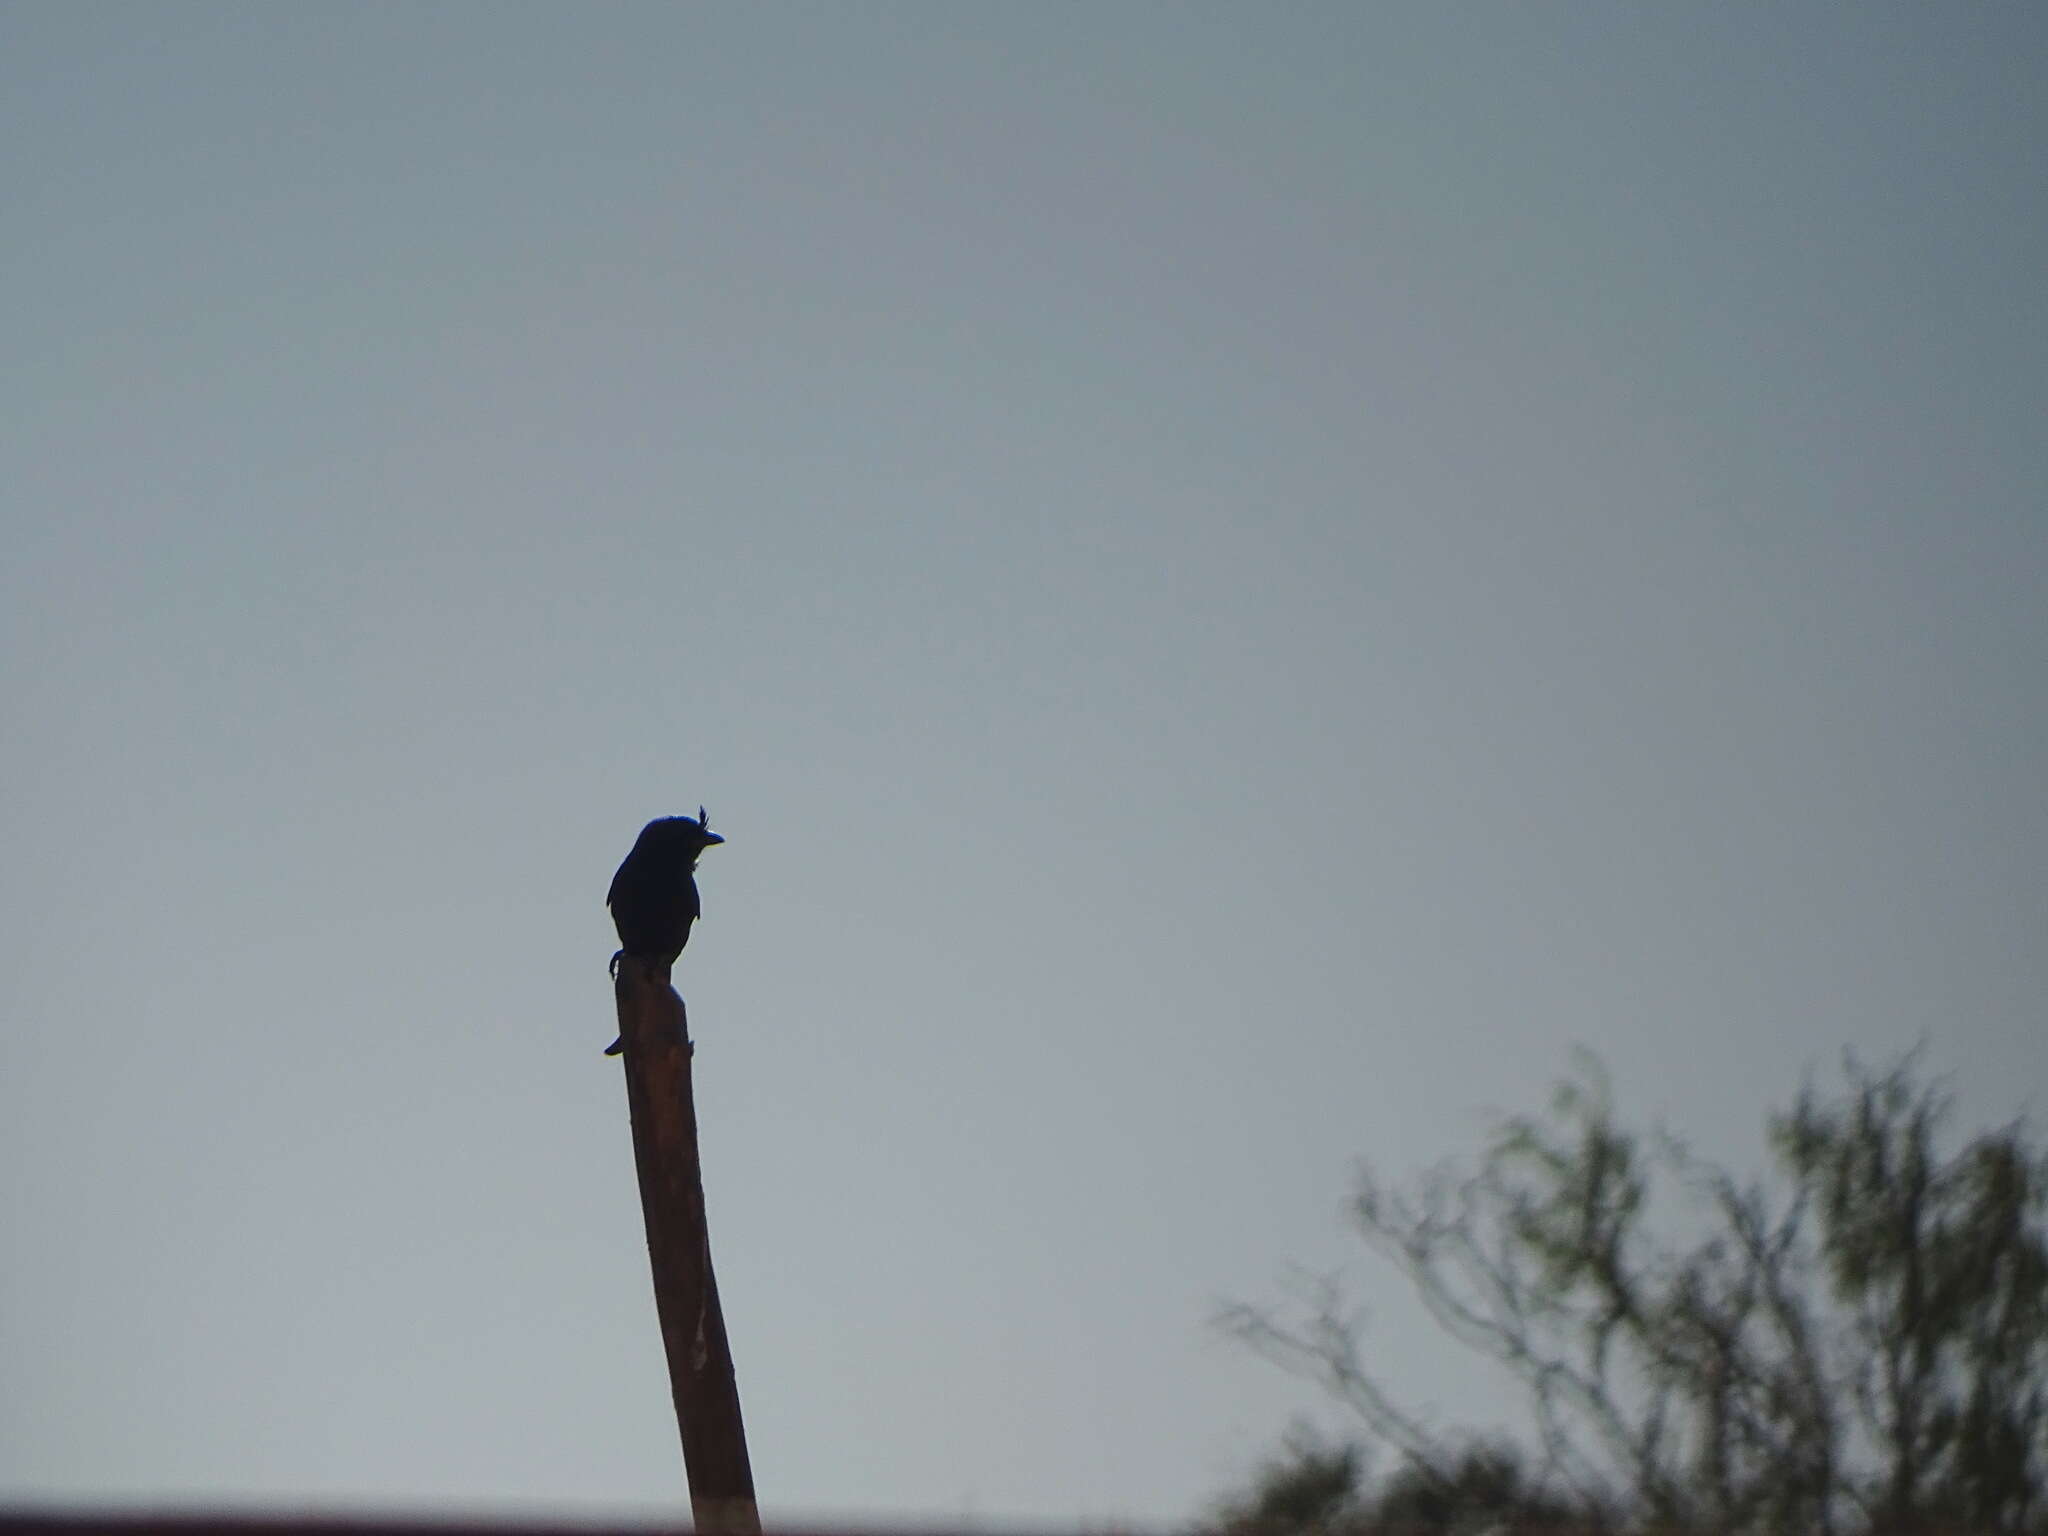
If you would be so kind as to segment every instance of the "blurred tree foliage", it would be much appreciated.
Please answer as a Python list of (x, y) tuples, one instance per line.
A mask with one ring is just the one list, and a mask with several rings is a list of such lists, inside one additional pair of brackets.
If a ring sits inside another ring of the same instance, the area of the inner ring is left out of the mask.
[(1368, 1484), (1363, 1450), (1300, 1442), (1213, 1522), (1232, 1536), (1327, 1536), (1376, 1530), (1820, 1533), (1824, 1536), (2043, 1536), (2048, 1530), (2048, 1239), (2043, 1222), (2048, 1163), (2019, 1122), (1943, 1147), (1952, 1099), (1909, 1058), (1880, 1074), (1849, 1061), (1842, 1089), (1825, 1097), (1810, 1086), (1768, 1125), (1771, 1178), (1748, 1182), (1698, 1159), (1670, 1135), (1630, 1131), (1615, 1119), (1603, 1074), (1587, 1059), (1542, 1115), (1507, 1119), (1475, 1164), (1441, 1166), (1404, 1193), (1362, 1171), (1353, 1210), (1361, 1235), (1402, 1273), (1449, 1336), (1500, 1366), (1518, 1386), (1532, 1429), (1524, 1448), (1435, 1429), (1400, 1404), (1368, 1365), (1362, 1320), (1326, 1282), (1284, 1309), (1227, 1308), (1222, 1326), (1275, 1360), (1320, 1382), (1360, 1415), (1373, 1443), (1397, 1453), (1396, 1471)]

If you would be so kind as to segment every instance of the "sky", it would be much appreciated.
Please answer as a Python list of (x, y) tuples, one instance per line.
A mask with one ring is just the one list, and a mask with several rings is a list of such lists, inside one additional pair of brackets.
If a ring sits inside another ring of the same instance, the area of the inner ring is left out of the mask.
[(1313, 1390), (1216, 1334), (1219, 1304), (1279, 1299), (1295, 1269), (1343, 1271), (1370, 1310), (1374, 1364), (1445, 1423), (1483, 1420), (1499, 1399), (1344, 1226), (1359, 1160), (1395, 1183), (1480, 1144), (1495, 1116), (1538, 1107), (1581, 1045), (1606, 1063), (1621, 1110), (1741, 1163), (1804, 1075), (1922, 1045), (1969, 1125), (2039, 1108), (2048, 1077), (2048, 431), (2048, 12), (2020, 5), (222, 6), (0, 5), (0, 720), (10, 792), (0, 804), (0, 1501), (673, 1516), (683, 1496), (616, 1061), (603, 891), (642, 822), (709, 807), (702, 920), (684, 957), (712, 1234), (761, 1497), (771, 1518), (1161, 1526), (1196, 1514), (1320, 1408)]

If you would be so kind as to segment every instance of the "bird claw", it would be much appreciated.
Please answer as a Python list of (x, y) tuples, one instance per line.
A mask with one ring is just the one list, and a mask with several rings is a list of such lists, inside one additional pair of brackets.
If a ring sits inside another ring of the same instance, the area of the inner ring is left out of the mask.
[[(616, 1056), (622, 1054), (625, 1048), (623, 1035), (605, 1049), (603, 1054), (607, 1056)], [(681, 1045), (686, 1059), (694, 1059), (695, 1043), (690, 1040), (684, 1040)]]

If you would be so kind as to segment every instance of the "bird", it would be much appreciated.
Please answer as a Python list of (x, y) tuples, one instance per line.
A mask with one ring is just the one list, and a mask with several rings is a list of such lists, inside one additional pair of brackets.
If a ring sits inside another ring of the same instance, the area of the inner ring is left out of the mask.
[[(701, 805), (696, 819), (683, 816), (660, 818), (647, 824), (614, 875), (606, 898), (622, 947), (611, 960), (613, 975), (625, 955), (667, 970), (679, 956), (702, 909), (694, 875), (698, 858), (705, 848), (722, 843), (725, 838), (709, 830), (707, 815)], [(616, 1055), (624, 1048), (622, 1037), (606, 1049), (606, 1055)]]

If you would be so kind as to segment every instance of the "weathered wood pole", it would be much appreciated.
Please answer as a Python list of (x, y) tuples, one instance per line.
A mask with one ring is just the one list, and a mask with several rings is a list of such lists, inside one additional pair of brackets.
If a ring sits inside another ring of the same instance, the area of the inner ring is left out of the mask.
[(670, 984), (667, 968), (621, 954), (615, 992), (634, 1148), (658, 1315), (666, 1353), (696, 1531), (753, 1536), (761, 1530), (730, 1348), (711, 1263), (692, 1084), (692, 1053), (684, 1004)]

